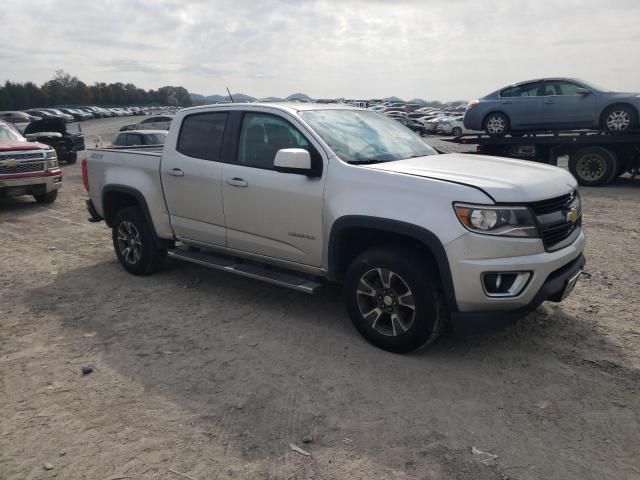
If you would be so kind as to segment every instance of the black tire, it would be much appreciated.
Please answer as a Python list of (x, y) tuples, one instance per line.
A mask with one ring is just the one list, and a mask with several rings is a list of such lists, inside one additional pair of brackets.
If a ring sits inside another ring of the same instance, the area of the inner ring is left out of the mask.
[(459, 127), (454, 127), (452, 130), (452, 134), (456, 137), (458, 137), (462, 135), (462, 129)]
[(67, 164), (72, 165), (76, 163), (77, 161), (77, 152), (74, 151), (67, 157), (66, 162)]
[(569, 163), (569, 169), (580, 185), (587, 186), (601, 186), (607, 184), (616, 176), (619, 169), (617, 158), (613, 152), (604, 148), (598, 147), (590, 147), (579, 150), (570, 156)]
[(632, 130), (637, 127), (638, 121), (637, 111), (633, 107), (626, 105), (620, 105), (607, 108), (602, 116), (601, 126), (603, 130), (615, 132), (626, 132)]
[(166, 249), (158, 248), (152, 231), (146, 220), (144, 215), (139, 207), (126, 207), (118, 212), (115, 216), (112, 229), (112, 238), (115, 252), (123, 268), (134, 275), (148, 275), (157, 271), (162, 265), (167, 253)]
[[(382, 349), (396, 353), (406, 353), (414, 351), (435, 341), (444, 329), (447, 317), (442, 298), (440, 283), (431, 266), (418, 251), (391, 245), (384, 247), (375, 247), (359, 255), (352, 263), (345, 278), (344, 293), (347, 310), (356, 329), (372, 344)], [(378, 271), (392, 272), (394, 276), (386, 274), (388, 291)], [(401, 304), (413, 302), (413, 308)], [(410, 299), (406, 296), (407, 291), (412, 294)], [(376, 312), (382, 308), (390, 311)], [(364, 282), (372, 286), (368, 290)], [(391, 320), (393, 314), (397, 320)], [(366, 288), (367, 294), (362, 293)]]
[(57, 198), (58, 194), (58, 190), (53, 190), (53, 191), (46, 193), (37, 195), (33, 195), (37, 203), (42, 204), (50, 204), (54, 202)]
[(510, 123), (508, 117), (504, 114), (499, 112), (495, 112), (488, 115), (485, 119), (483, 123), (483, 128), (488, 135), (495, 136), (502, 136), (509, 133), (510, 127)]

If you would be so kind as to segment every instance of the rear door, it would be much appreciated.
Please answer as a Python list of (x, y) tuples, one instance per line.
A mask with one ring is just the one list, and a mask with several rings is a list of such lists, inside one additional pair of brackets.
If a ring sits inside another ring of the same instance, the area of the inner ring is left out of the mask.
[(165, 197), (172, 226), (175, 234), (179, 239), (192, 240), (206, 244), (226, 246), (226, 234), (222, 195), (222, 144), (229, 116), (228, 112), (217, 111), (191, 114), (183, 118), (175, 148), (166, 147), (162, 157), (161, 174)]
[(587, 95), (577, 93), (583, 86), (573, 82), (561, 80), (557, 81), (545, 81), (544, 88), (545, 94), (543, 108), (543, 120), (546, 125), (554, 127), (569, 128), (578, 128), (593, 125), (596, 121), (596, 97), (592, 94)]
[[(223, 182), (224, 209), (227, 231), (228, 247), (277, 259), (313, 266), (321, 266), (323, 238), (322, 226), (323, 192), (326, 174), (319, 148), (315, 141), (305, 134), (303, 129), (279, 112), (269, 113), (248, 110), (242, 116), (235, 163), (223, 164)], [(313, 165), (322, 173), (320, 177), (310, 177), (303, 174), (277, 172), (273, 165), (277, 150), (287, 148), (303, 148), (310, 152)]]
[(508, 87), (500, 92), (500, 104), (499, 108), (508, 115), (512, 129), (533, 128), (537, 128), (541, 126), (542, 122), (542, 112), (543, 98), (538, 95), (542, 87), (542, 82), (532, 82), (524, 84)]

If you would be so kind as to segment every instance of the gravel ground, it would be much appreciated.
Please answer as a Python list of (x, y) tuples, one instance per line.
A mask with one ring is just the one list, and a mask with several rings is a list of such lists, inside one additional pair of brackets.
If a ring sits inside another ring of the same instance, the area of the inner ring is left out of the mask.
[[(330, 289), (314, 297), (187, 264), (171, 263), (156, 276), (142, 278), (129, 275), (117, 264), (106, 225), (87, 223), (79, 164), (65, 167), (65, 184), (55, 205), (41, 206), (27, 197), (0, 201), (0, 286), (0, 479), (249, 479), (454, 479), (459, 480), (640, 479), (640, 372), (640, 312), (637, 302), (640, 285), (640, 265), (638, 261), (640, 179), (622, 178), (602, 189), (582, 189), (588, 260), (587, 270), (572, 296), (561, 304), (546, 304), (514, 326), (496, 334), (474, 339), (444, 338), (418, 355), (397, 356), (367, 345), (350, 324), (338, 295)], [(132, 118), (86, 122), (87, 144), (99, 135), (107, 139)], [(305, 449), (310, 457), (291, 450), (290, 443)], [(82, 367), (92, 366), (92, 372), (83, 376)]]

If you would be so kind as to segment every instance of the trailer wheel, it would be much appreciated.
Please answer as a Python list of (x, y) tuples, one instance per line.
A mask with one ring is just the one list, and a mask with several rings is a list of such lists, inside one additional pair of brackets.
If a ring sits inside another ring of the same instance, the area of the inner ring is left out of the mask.
[(570, 157), (569, 164), (569, 169), (580, 185), (589, 186), (601, 186), (610, 182), (616, 175), (618, 171), (618, 161), (616, 155), (610, 150), (600, 147), (589, 147), (576, 152)]

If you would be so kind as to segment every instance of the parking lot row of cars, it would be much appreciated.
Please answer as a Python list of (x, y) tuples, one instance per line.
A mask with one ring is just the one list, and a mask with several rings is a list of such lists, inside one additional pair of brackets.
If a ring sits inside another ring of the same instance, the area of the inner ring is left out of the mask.
[(373, 103), (368, 109), (385, 115), (396, 120), (405, 125), (409, 128), (421, 134), (438, 134), (459, 136), (465, 134), (474, 132), (465, 128), (463, 124), (465, 105), (441, 107), (435, 107), (421, 106), (417, 104), (401, 102), (387, 102)]

